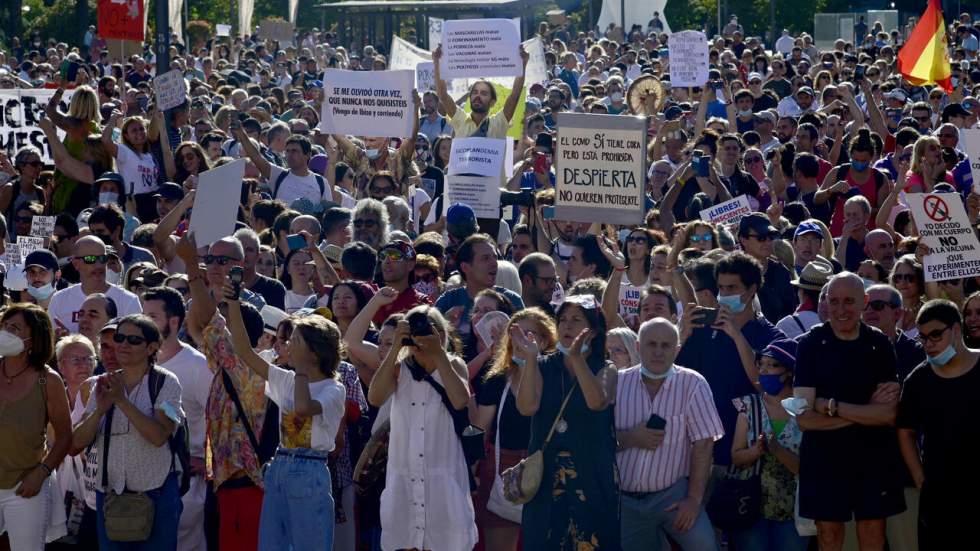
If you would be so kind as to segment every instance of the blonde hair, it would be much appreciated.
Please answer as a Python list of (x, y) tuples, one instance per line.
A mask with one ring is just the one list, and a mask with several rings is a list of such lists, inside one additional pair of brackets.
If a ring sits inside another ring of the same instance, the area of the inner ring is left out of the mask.
[(941, 145), (938, 138), (934, 136), (922, 136), (918, 138), (914, 144), (910, 166), (910, 171), (915, 174), (922, 175), (922, 164), (925, 154), (925, 150), (929, 145), (933, 145), (941, 150)]
[(125, 119), (122, 125), (121, 130), (122, 140), (125, 145), (137, 153), (147, 153), (150, 151), (149, 142), (149, 138), (144, 142), (142, 150), (138, 150), (136, 146), (130, 143), (127, 134), (128, 127), (135, 123), (139, 123), (143, 125), (144, 129), (148, 131), (149, 122), (141, 116), (130, 116)]
[(333, 322), (319, 315), (309, 315), (301, 317), (292, 317), (293, 332), (299, 332), (305, 344), (317, 359), (321, 372), (328, 378), (338, 379), (338, 369), (344, 350), (339, 329)]
[(101, 116), (98, 97), (95, 91), (88, 85), (83, 85), (76, 88), (69, 105), (68, 112), (68, 116), (82, 121), (100, 123), (101, 121)]
[(557, 341), (557, 328), (553, 319), (539, 307), (530, 307), (515, 313), (505, 327), (497, 342), (492, 365), (485, 375), (486, 380), (499, 375), (508, 373), (515, 367), (511, 357), (513, 353), (509, 335), (510, 328), (522, 321), (529, 320), (536, 324), (538, 332), (546, 337), (546, 342), (537, 343), (542, 354), (548, 353), (555, 348)]
[(97, 356), (95, 348), (91, 340), (86, 336), (79, 334), (71, 334), (58, 340), (55, 347), (55, 356), (58, 361), (60, 361), (63, 351), (72, 345), (80, 345), (86, 348), (89, 353), (94, 357)]

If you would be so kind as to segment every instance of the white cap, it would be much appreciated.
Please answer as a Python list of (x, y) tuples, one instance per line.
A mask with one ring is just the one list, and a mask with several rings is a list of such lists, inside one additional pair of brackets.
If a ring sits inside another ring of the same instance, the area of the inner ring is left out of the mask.
[(278, 326), (281, 322), (290, 316), (285, 311), (267, 304), (261, 309), (260, 313), (262, 317), (265, 331), (270, 333), (275, 334)]

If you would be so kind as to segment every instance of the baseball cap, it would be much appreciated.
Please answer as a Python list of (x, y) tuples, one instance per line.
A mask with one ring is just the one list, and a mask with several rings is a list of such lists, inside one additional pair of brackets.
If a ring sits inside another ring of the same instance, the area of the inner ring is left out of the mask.
[(463, 203), (453, 203), (448, 209), (446, 215), (447, 233), (455, 237), (464, 239), (478, 230), (478, 227), (475, 213), (471, 207)]
[(261, 309), (260, 313), (262, 317), (265, 331), (271, 334), (275, 334), (279, 324), (290, 316), (285, 311), (267, 304)]
[(123, 189), (125, 186), (124, 178), (119, 173), (115, 172), (108, 171), (102, 173), (97, 179), (94, 184), (105, 181), (111, 181), (119, 184)]
[(960, 103), (950, 103), (943, 108), (942, 113), (942, 119), (947, 120), (952, 117), (969, 117), (973, 115)]
[(892, 99), (900, 101), (907, 101), (907, 95), (903, 89), (899, 88), (895, 88), (883, 94), (882, 97), (886, 99)]
[(391, 249), (399, 251), (405, 259), (411, 260), (416, 257), (416, 252), (413, 246), (409, 243), (399, 240), (397, 241), (391, 241), (382, 246), (379, 250), (379, 257), (383, 256), (384, 251)]
[(977, 98), (971, 97), (967, 97), (962, 100), (961, 104), (964, 108), (969, 109), (974, 109), (980, 106), (980, 102)]
[(791, 371), (796, 369), (796, 360), (798, 344), (795, 340), (789, 339), (779, 339), (772, 342), (763, 349), (761, 355), (770, 357)]
[(183, 188), (179, 185), (173, 182), (163, 182), (159, 187), (157, 192), (153, 197), (160, 197), (169, 201), (179, 201), (183, 199), (185, 195)]
[(822, 240), (823, 234), (822, 230), (819, 225), (814, 222), (808, 221), (802, 221), (797, 227), (794, 232), (793, 237), (795, 239), (800, 236), (809, 233), (815, 233), (819, 235)]
[(754, 212), (745, 216), (739, 221), (738, 236), (743, 237), (747, 235), (750, 231), (754, 231), (759, 235), (767, 235), (773, 237), (777, 236), (779, 233), (777, 229), (771, 225), (770, 221), (764, 213)]
[(28, 254), (24, 262), (24, 270), (32, 266), (39, 266), (45, 269), (53, 272), (59, 269), (58, 259), (52, 252), (46, 249), (39, 249)]
[(812, 88), (808, 86), (803, 86), (798, 89), (797, 94), (798, 95), (802, 93), (804, 93), (810, 95), (811, 97), (815, 97), (815, 94)]
[(752, 72), (748, 74), (747, 81), (750, 82), (753, 80), (763, 80), (763, 78), (761, 74), (757, 72)]
[(774, 125), (776, 124), (776, 116), (770, 111), (762, 111), (755, 114), (755, 119), (763, 119), (764, 121)]

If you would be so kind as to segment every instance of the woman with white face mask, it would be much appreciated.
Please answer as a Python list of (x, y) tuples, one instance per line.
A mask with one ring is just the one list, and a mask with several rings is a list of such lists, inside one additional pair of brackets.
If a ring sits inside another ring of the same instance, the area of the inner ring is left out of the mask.
[[(0, 317), (0, 435), (4, 450), (0, 457), (0, 530), (7, 531), (13, 550), (43, 548), (55, 500), (49, 477), (70, 450), (72, 435), (68, 401), (63, 379), (46, 365), (54, 356), (54, 337), (51, 321), (46, 312), (37, 305), (17, 304), (6, 309)], [(53, 440), (46, 439), (46, 429), (49, 424), (53, 427)], [(60, 534), (51, 534), (57, 537), (64, 534), (63, 526)]]

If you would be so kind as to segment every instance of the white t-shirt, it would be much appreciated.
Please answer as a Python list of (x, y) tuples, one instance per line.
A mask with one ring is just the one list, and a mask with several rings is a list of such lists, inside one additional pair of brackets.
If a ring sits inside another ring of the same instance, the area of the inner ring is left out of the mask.
[[(78, 333), (78, 313), (87, 296), (82, 289), (81, 284), (76, 284), (58, 291), (52, 295), (48, 309), (49, 316), (60, 323), (71, 333)], [(118, 317), (136, 313), (142, 313), (142, 308), (138, 296), (120, 287), (111, 284), (105, 294), (116, 303)]]
[(412, 214), (413, 226), (416, 233), (421, 233), (420, 227), (422, 222), (421, 217), (421, 208), (428, 203), (431, 203), (431, 198), (424, 190), (413, 185), (409, 189), (409, 204)]
[(297, 200), (304, 197), (316, 204), (322, 200), (332, 200), (328, 183), (324, 179), (324, 193), (320, 194), (320, 189), (312, 170), (304, 178), (290, 173), (284, 178), (277, 191), (274, 186), (279, 177), (286, 169), (271, 164), (269, 184), (271, 190), (274, 194), (273, 199), (278, 199), (283, 201), (288, 205)]
[(287, 313), (291, 314), (304, 307), (307, 301), (316, 294), (304, 295), (299, 294), (287, 289), (285, 299), (285, 309)]
[(203, 458), (206, 433), (206, 421), (205, 410), (210, 392), (210, 388), (214, 375), (209, 368), (206, 357), (201, 353), (189, 345), (181, 343), (181, 350), (168, 361), (158, 365), (162, 368), (174, 373), (177, 377), (182, 389), (182, 405), (185, 411), (188, 424), (190, 451), (191, 456)]
[(118, 143), (117, 168), (125, 183), (125, 193), (130, 194), (142, 194), (156, 191), (158, 187), (157, 179), (158, 175), (158, 169), (152, 153), (138, 154), (123, 143)]
[[(345, 411), (346, 389), (340, 381), (333, 379), (327, 379), (309, 384), (311, 398), (320, 403), (323, 412), (312, 418), (311, 443), (314, 450), (326, 452), (334, 451), (336, 436)], [(291, 412), (294, 408), (295, 372), (283, 369), (271, 364), (265, 392), (280, 408), (280, 422), (283, 412)]]
[(639, 319), (640, 299), (644, 286), (633, 286), (625, 276), (620, 287), (618, 311), (629, 326), (636, 326), (635, 321)]
[[(794, 339), (801, 335), (820, 322), (819, 315), (813, 311), (802, 311), (786, 316), (777, 322), (776, 328), (783, 332), (787, 338)], [(801, 329), (800, 324), (804, 327)]]

